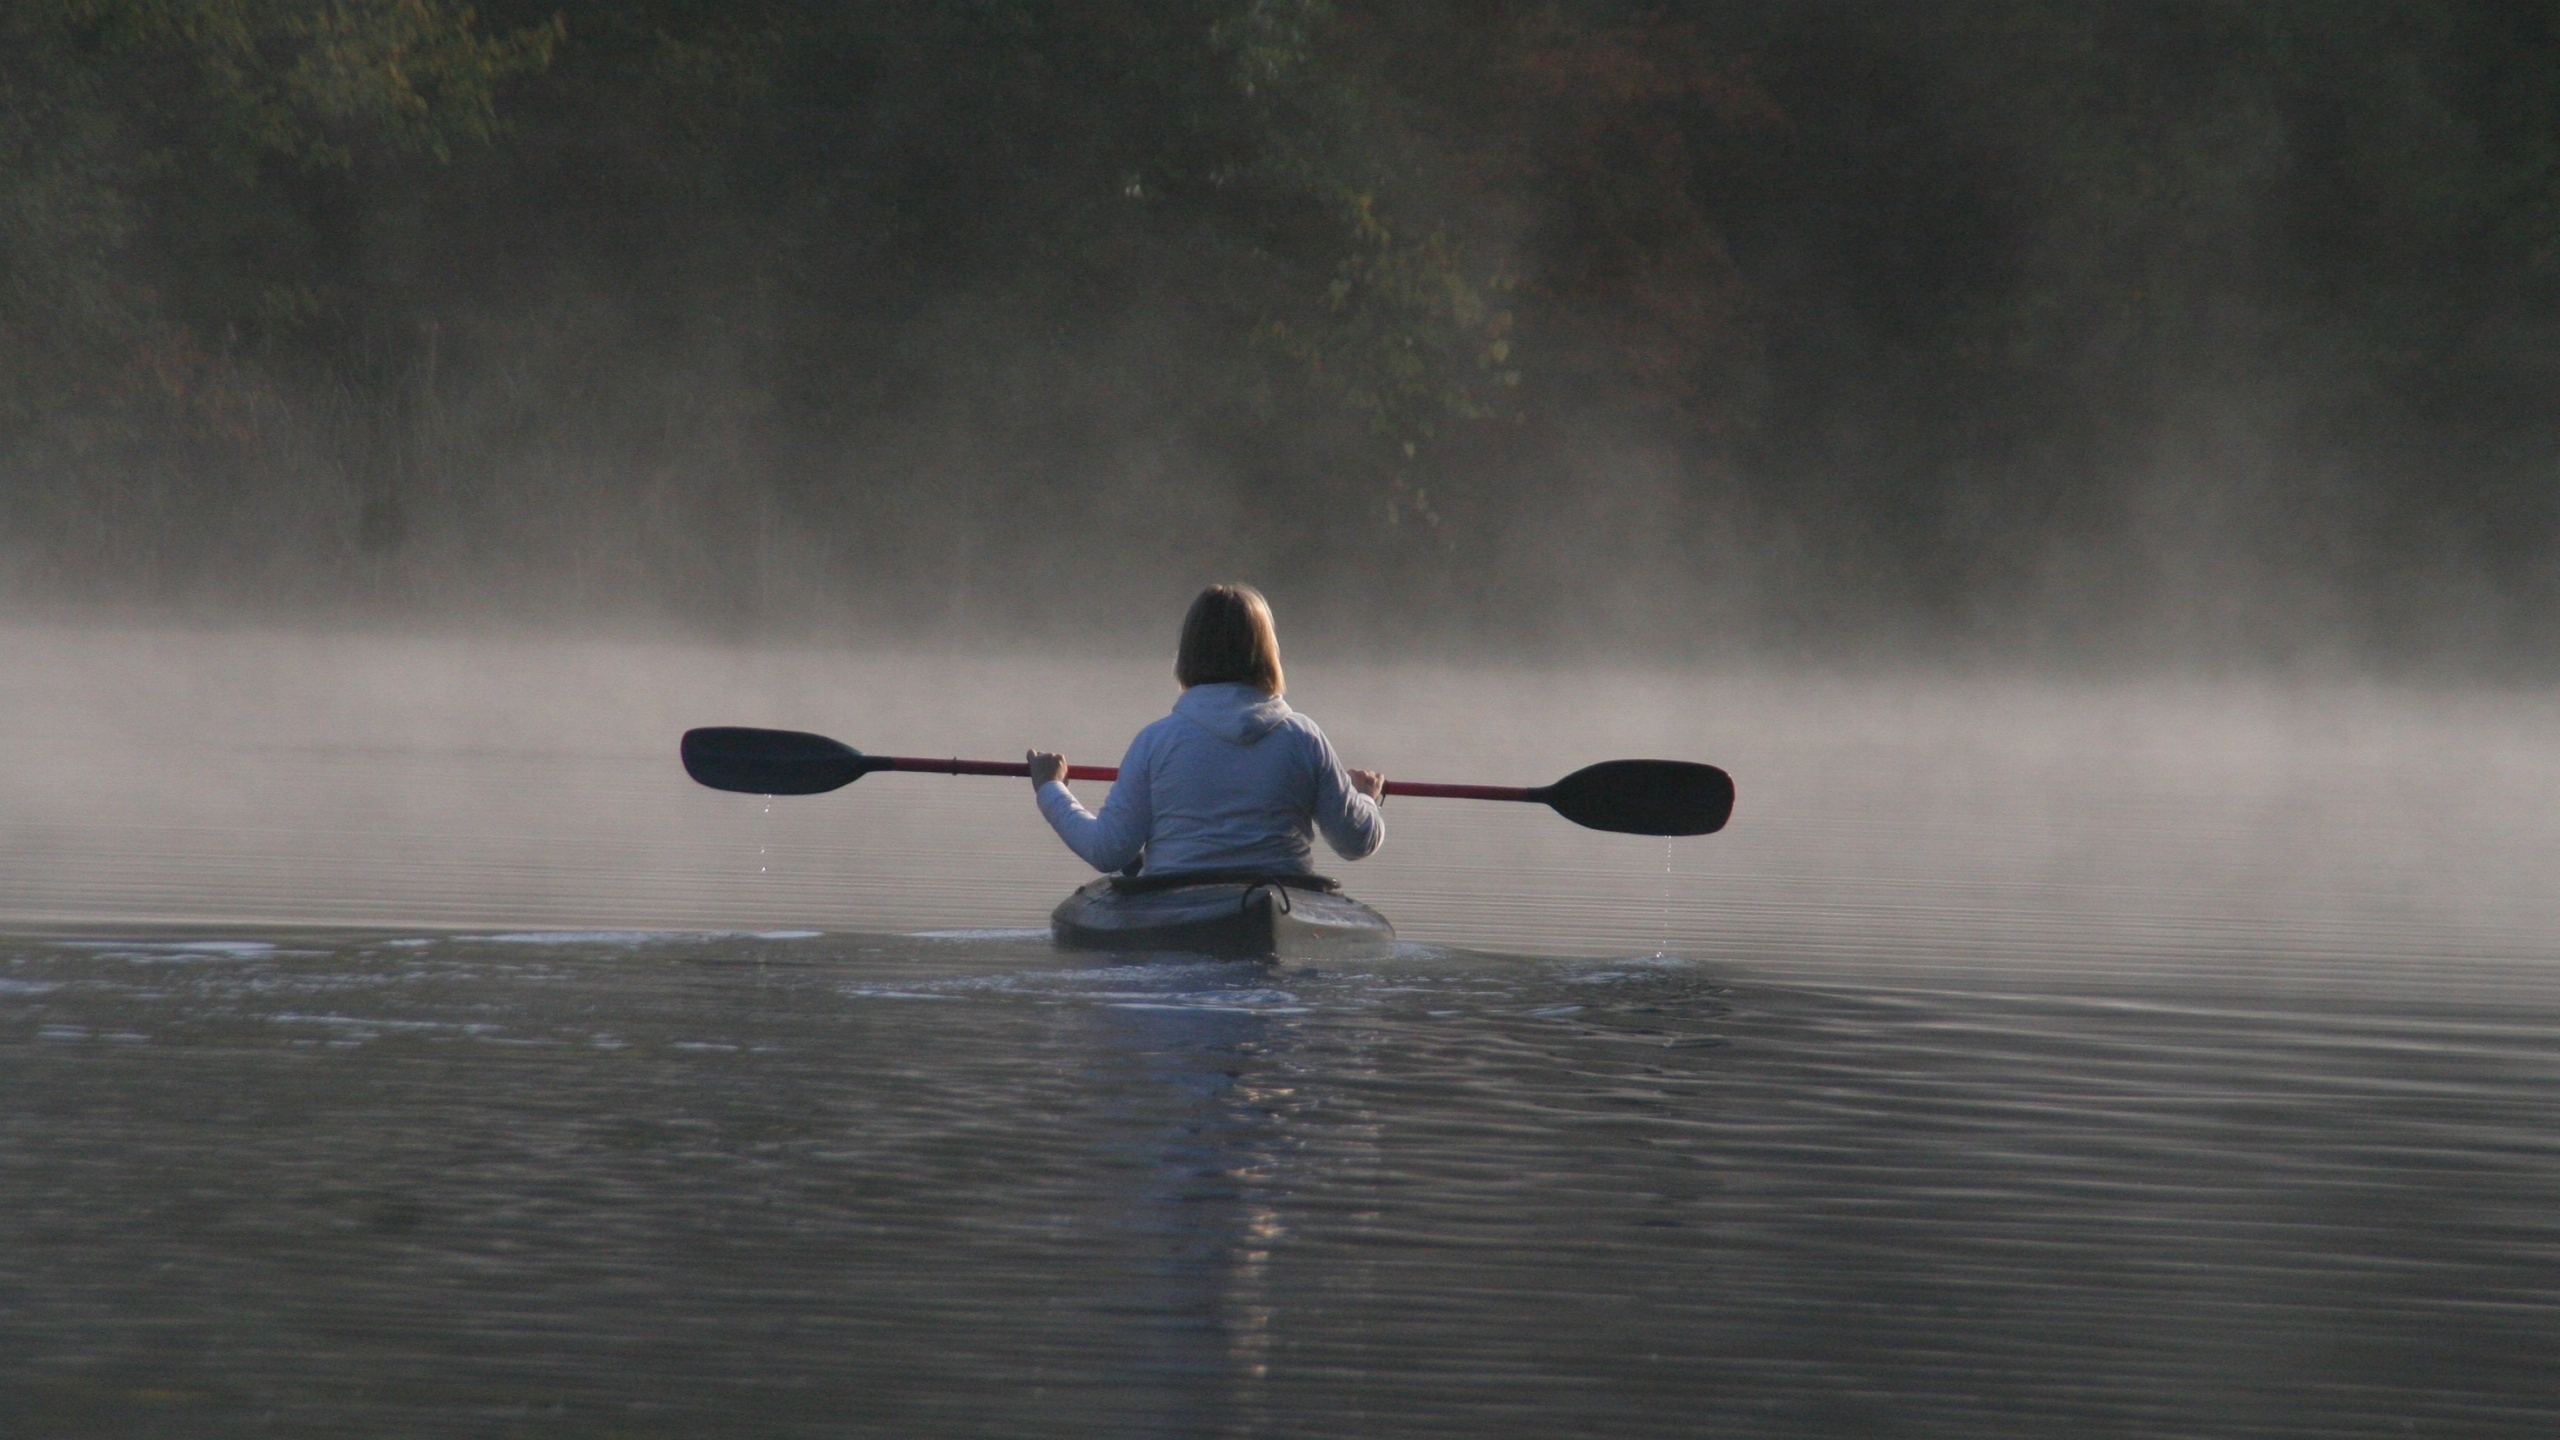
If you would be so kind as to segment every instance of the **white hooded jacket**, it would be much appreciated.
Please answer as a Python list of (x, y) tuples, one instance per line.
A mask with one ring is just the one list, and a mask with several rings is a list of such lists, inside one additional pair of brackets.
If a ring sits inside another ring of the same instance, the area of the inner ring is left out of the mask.
[(1319, 727), (1277, 697), (1243, 682), (1196, 685), (1182, 693), (1170, 715), (1146, 727), (1133, 739), (1099, 817), (1085, 810), (1062, 781), (1045, 784), (1036, 793), (1042, 814), (1070, 848), (1100, 871), (1120, 871), (1142, 856), (1149, 875), (1206, 870), (1251, 869), (1275, 874), (1308, 872), (1316, 830), (1344, 859), (1364, 859), (1384, 841), (1384, 822), (1376, 803), (1352, 789), (1347, 772)]

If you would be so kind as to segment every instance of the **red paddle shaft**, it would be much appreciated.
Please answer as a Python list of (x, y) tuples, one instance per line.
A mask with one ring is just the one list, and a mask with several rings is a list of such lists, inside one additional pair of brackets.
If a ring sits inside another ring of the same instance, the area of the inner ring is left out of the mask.
[[(1389, 781), (1384, 789), (1389, 796), (1486, 800), (1543, 801), (1545, 790), (1516, 787)], [(883, 757), (889, 770), (962, 775), (1028, 777), (1027, 763), (908, 757)], [(1070, 765), (1066, 778), (1079, 781), (1115, 782), (1118, 774), (1116, 767)]]
[[(888, 770), (961, 775), (1028, 777), (1027, 763), (905, 757), (874, 757), (885, 762)], [(1117, 767), (1069, 766), (1067, 776), (1069, 780), (1114, 781), (1117, 777)]]
[(1434, 798), (1517, 801), (1542, 801), (1547, 797), (1544, 787), (1535, 788), (1397, 781), (1388, 781), (1384, 787), (1386, 795)]

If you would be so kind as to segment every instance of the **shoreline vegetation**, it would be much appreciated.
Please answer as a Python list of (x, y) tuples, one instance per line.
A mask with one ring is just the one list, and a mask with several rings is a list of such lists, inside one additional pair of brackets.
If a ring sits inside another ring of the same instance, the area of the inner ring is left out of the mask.
[(2549, 405), (2560, 316), (2560, 4), (1940, 3), (1879, 7), (1177, 0), (796, 3), (713, 0), (25, 0), (0, 15), (0, 605), (567, 621), (622, 616), (728, 635), (1089, 633), (1230, 572), (1262, 574), (1293, 616), (1391, 631), (1680, 653), (2143, 654), (2548, 673), (2560, 651), (2560, 423)]

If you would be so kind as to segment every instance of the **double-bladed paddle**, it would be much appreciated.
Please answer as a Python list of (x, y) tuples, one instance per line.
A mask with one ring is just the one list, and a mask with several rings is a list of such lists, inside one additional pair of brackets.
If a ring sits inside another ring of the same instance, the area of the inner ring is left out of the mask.
[[(1736, 795), (1730, 776), (1716, 766), (1684, 761), (1621, 759), (1587, 766), (1546, 787), (1513, 787), (1388, 781), (1388, 796), (1539, 802), (1581, 826), (1611, 832), (1667, 836), (1708, 834), (1724, 827)], [(762, 795), (813, 794), (835, 790), (878, 770), (1021, 777), (1029, 773), (1025, 763), (867, 755), (827, 737), (800, 732), (737, 727), (707, 727), (686, 731), (680, 747), (685, 770), (695, 781), (715, 789)], [(1069, 780), (1114, 781), (1115, 767), (1069, 766)]]

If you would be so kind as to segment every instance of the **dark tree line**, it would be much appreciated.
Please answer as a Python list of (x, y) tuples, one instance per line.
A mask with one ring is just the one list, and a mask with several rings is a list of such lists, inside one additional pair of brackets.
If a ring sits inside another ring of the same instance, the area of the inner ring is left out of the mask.
[[(1078, 593), (1096, 562), (1171, 587), (1238, 566), (1326, 593), (1517, 625), (1595, 605), (1698, 630), (2075, 633), (2141, 603), (2208, 628), (2253, 607), (2407, 651), (2531, 645), (2559, 608), (2560, 439), (2552, 420), (2560, 271), (2560, 3), (2140, 0), (1667, 4), (1294, 0), (149, 0), (13, 0), (0, 17), (0, 571), (19, 598), (269, 599), (289, 605), (415, 603), (446, 578), (530, 608), (635, 607), (758, 625), (858, 608), (918, 620), (1013, 614)], [(1124, 584), (1061, 611), (1082, 619), (1132, 598)]]

